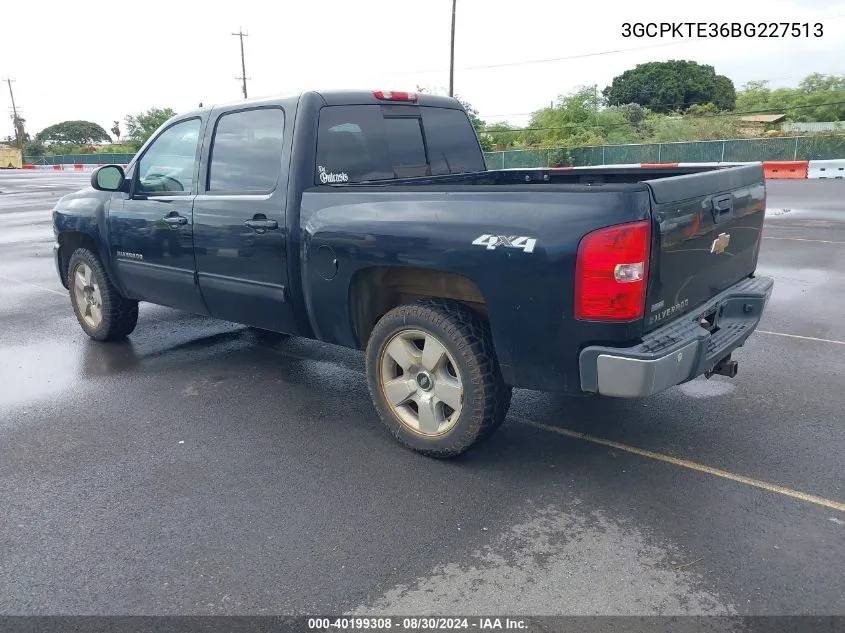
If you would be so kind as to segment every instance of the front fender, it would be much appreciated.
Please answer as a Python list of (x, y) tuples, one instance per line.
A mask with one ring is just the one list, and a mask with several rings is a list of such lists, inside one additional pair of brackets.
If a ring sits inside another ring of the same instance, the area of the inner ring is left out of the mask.
[[(52, 221), (58, 258), (69, 258), (71, 253), (63, 249), (74, 249), (83, 244), (94, 250), (112, 281), (122, 291), (121, 285), (109, 255), (107, 225), (106, 218), (112, 198), (116, 194), (98, 191), (89, 187), (59, 198), (52, 211)], [(64, 285), (66, 281), (62, 279)]]

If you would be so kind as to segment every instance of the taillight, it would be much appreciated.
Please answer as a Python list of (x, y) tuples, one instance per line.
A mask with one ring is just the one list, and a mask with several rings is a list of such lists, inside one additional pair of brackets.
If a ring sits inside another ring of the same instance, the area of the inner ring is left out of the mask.
[(575, 293), (575, 318), (581, 320), (608, 321), (629, 321), (642, 318), (644, 314), (648, 275), (651, 231), (651, 222), (646, 220), (607, 227), (590, 233), (583, 237), (578, 248), (576, 266)]
[(380, 100), (393, 101), (414, 102), (418, 101), (419, 95), (416, 93), (389, 91), (374, 91), (374, 96)]

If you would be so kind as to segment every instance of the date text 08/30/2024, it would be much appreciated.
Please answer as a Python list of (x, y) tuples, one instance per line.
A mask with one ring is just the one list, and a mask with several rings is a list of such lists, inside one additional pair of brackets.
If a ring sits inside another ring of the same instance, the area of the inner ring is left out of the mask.
[(622, 36), (628, 38), (738, 38), (742, 37), (753, 38), (819, 38), (824, 36), (824, 25), (819, 22), (769, 22), (749, 23), (727, 22), (720, 23), (708, 22), (667, 22), (629, 23), (622, 23)]
[(348, 617), (316, 617), (308, 618), (307, 627), (309, 631), (378, 631), (395, 630), (406, 631), (429, 630), (514, 630), (528, 631), (528, 624), (524, 619), (504, 617)]

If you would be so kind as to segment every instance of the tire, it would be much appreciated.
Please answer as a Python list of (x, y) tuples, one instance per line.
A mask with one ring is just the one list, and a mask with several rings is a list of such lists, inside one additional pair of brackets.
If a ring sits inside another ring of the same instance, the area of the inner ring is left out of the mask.
[(83, 330), (90, 338), (100, 341), (113, 341), (125, 339), (136, 327), (138, 316), (138, 302), (121, 296), (110, 280), (97, 256), (87, 249), (79, 248), (70, 257), (68, 268), (68, 287), (72, 305), (78, 321)]
[(399, 306), (386, 314), (378, 321), (369, 339), (366, 352), (366, 376), (371, 397), (383, 423), (400, 443), (420, 453), (437, 458), (453, 458), (486, 440), (503, 422), (509, 409), (512, 391), (503, 381), (494, 349), (489, 325), (461, 303), (443, 300), (425, 300), (417, 303)]

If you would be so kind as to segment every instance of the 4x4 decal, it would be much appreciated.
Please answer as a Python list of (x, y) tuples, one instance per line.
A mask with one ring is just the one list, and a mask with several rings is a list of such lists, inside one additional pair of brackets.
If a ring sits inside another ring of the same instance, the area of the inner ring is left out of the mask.
[(493, 250), (500, 246), (511, 248), (521, 249), (526, 253), (532, 253), (537, 242), (537, 238), (532, 238), (525, 236), (505, 236), (485, 234), (473, 240), (472, 244), (475, 245), (485, 246), (489, 250)]

